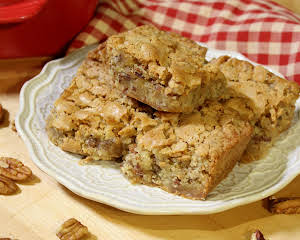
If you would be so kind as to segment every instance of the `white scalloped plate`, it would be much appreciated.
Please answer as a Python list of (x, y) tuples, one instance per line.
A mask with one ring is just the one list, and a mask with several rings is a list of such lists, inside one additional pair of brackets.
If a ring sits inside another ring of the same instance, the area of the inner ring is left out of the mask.
[[(89, 50), (94, 49), (95, 45), (78, 50), (64, 58), (49, 62), (38, 76), (27, 82), (22, 88), (20, 96), (20, 111), (16, 119), (16, 128), (27, 146), (33, 160), (38, 167), (75, 193), (83, 197), (103, 203), (126, 211), (141, 214), (169, 215), (174, 214), (208, 214), (222, 211), (262, 199), (280, 190), (295, 178), (300, 172), (300, 130), (299, 111), (300, 102), (298, 98), (295, 119), (291, 128), (282, 135), (280, 139), (265, 158), (259, 161), (248, 164), (238, 164), (224, 181), (220, 183), (209, 195), (206, 201), (191, 200), (170, 194), (158, 188), (141, 185), (132, 185), (121, 173), (117, 163), (102, 161), (97, 165), (82, 166), (78, 164), (80, 156), (67, 153), (55, 146), (48, 140), (45, 130), (45, 120), (54, 102), (69, 84), (77, 69)], [(242, 59), (247, 59), (238, 53), (209, 49), (207, 56), (208, 60), (225, 54)]]

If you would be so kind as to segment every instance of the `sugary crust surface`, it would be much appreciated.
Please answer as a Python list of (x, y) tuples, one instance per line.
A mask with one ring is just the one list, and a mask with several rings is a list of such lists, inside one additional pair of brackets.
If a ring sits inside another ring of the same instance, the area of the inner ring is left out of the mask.
[(204, 67), (205, 60), (205, 56), (207, 49), (188, 39), (174, 33), (167, 33), (149, 25), (145, 25), (117, 35), (109, 37), (105, 44), (107, 60), (111, 70), (111, 74), (115, 76), (115, 86), (128, 95), (160, 111), (175, 112), (190, 112), (199, 106), (207, 99), (214, 99), (220, 96), (223, 92), (225, 84), (225, 80), (223, 75), (218, 69), (214, 69), (210, 67)]
[(47, 132), (50, 140), (64, 150), (71, 152), (88, 156), (96, 160), (113, 160), (121, 157), (126, 152), (127, 144), (133, 143), (136, 132), (135, 128), (130, 125), (131, 116), (137, 111), (147, 111), (149, 107), (140, 105), (137, 101), (129, 98), (120, 92), (112, 88), (106, 84), (111, 78), (106, 69), (102, 61), (99, 61), (99, 55), (94, 51), (92, 51), (79, 69), (71, 84), (56, 101), (53, 109), (47, 120)]
[(181, 114), (157, 112), (154, 114), (153, 125), (150, 129), (139, 129), (137, 132), (137, 138), (135, 144), (131, 145), (129, 154), (125, 155), (122, 171), (132, 182), (158, 186), (167, 191), (190, 198), (199, 199), (204, 199), (207, 195), (220, 181), (226, 177), (243, 153), (252, 135), (252, 129), (246, 121), (240, 119), (238, 113), (228, 108), (217, 102), (210, 102), (200, 110), (190, 114)]
[(264, 155), (272, 144), (274, 140), (278, 135), (289, 127), (294, 116), (295, 102), (299, 96), (299, 85), (294, 82), (286, 80), (275, 75), (261, 66), (253, 66), (251, 63), (226, 56), (223, 56), (212, 61), (211, 64), (218, 66), (225, 76), (227, 82), (227, 86), (229, 90), (223, 97), (230, 100), (226, 102), (228, 106), (238, 111), (245, 119), (249, 120), (254, 128), (254, 135), (243, 157), (243, 161), (257, 160)]

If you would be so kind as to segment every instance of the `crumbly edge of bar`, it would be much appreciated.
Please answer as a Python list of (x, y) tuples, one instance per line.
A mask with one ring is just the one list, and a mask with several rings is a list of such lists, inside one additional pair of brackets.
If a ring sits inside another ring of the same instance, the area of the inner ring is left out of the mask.
[(130, 142), (131, 140), (130, 138), (121, 140), (120, 137), (116, 136), (109, 139), (104, 139), (101, 135), (105, 130), (100, 130), (91, 131), (90, 126), (84, 125), (78, 129), (66, 132), (57, 128), (52, 125), (50, 118), (49, 117), (47, 124), (46, 130), (50, 141), (65, 151), (89, 157), (94, 160), (114, 160), (120, 158), (126, 151), (125, 141)]

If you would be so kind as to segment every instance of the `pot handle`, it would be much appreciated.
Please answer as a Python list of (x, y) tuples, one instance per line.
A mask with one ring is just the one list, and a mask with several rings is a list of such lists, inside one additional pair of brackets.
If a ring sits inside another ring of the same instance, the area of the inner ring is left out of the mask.
[(22, 22), (30, 18), (31, 18), (39, 13), (48, 0), (38, 0), (10, 1), (0, 0), (0, 24), (15, 23)]

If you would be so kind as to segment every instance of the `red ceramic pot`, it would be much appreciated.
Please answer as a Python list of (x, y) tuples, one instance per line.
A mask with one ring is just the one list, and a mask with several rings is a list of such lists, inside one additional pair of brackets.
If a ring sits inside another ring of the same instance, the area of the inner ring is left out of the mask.
[(52, 56), (57, 54), (63, 50), (66, 45), (88, 22), (92, 17), (97, 4), (99, 0), (0, 0), (0, 58), (16, 58), (23, 57), (46, 56)]

